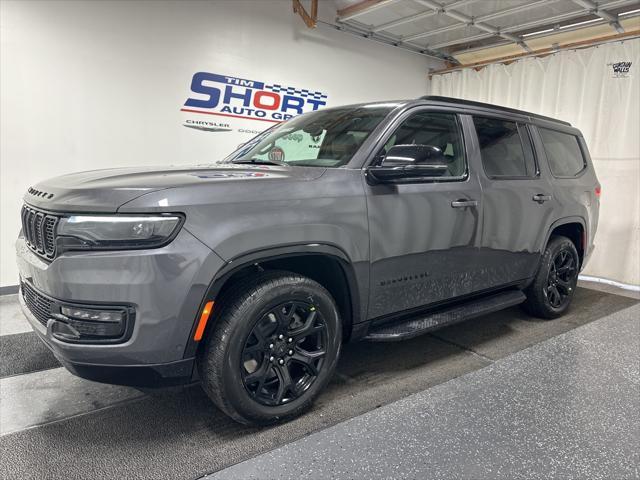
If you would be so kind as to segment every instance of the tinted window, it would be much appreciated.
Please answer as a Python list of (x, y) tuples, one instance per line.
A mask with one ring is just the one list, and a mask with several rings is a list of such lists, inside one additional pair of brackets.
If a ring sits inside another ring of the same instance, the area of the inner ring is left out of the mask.
[(449, 177), (459, 177), (465, 175), (465, 163), (464, 146), (458, 124), (456, 114), (429, 112), (424, 112), (412, 115), (400, 125), (387, 142), (380, 155), (383, 156), (389, 148), (395, 145), (407, 145), (411, 144), (436, 146), (442, 150), (448, 166), (447, 172), (442, 176)]
[(550, 168), (554, 176), (562, 177), (571, 176), (575, 176), (585, 168), (584, 158), (577, 139), (574, 135), (567, 134), (552, 130), (541, 128), (539, 129)]
[(488, 177), (532, 177), (536, 175), (535, 163), (530, 140), (526, 127), (513, 122), (487, 118), (474, 117), (474, 122), (479, 142), (483, 166)]

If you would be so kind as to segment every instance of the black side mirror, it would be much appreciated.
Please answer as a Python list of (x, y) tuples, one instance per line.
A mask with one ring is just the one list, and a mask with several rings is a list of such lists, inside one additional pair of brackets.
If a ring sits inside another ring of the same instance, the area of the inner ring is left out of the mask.
[(374, 183), (397, 183), (423, 181), (435, 177), (439, 177), (445, 174), (448, 168), (444, 153), (440, 148), (429, 145), (397, 145), (390, 148), (379, 166), (370, 166), (367, 170), (367, 176)]

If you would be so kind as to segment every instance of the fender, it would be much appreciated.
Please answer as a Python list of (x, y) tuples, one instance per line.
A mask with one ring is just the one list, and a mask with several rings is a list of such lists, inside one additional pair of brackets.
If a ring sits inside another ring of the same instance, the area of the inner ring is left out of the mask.
[[(197, 310), (199, 315), (208, 300), (216, 298), (226, 281), (237, 272), (249, 266), (269, 261), (305, 255), (312, 255), (327, 256), (338, 261), (348, 286), (348, 293), (351, 306), (352, 325), (358, 324), (364, 317), (363, 310), (368, 299), (360, 293), (359, 287), (369, 285), (366, 277), (360, 284), (353, 264), (347, 254), (337, 246), (329, 244), (308, 243), (306, 244), (291, 244), (268, 248), (245, 253), (230, 260), (215, 274)], [(192, 341), (197, 322), (195, 318), (190, 336), (190, 340), (185, 350), (184, 358), (194, 356), (199, 342)]]
[(573, 223), (577, 223), (581, 224), (584, 230), (585, 234), (588, 234), (585, 219), (579, 216), (570, 216), (558, 219), (551, 223), (547, 230), (539, 253), (538, 264), (531, 277), (525, 280), (521, 287), (523, 289), (528, 287), (534, 280), (540, 268), (542, 256), (543, 256), (551, 236), (551, 232), (556, 228), (562, 225)]
[[(584, 231), (588, 240), (589, 234), (586, 222), (583, 217), (577, 216), (572, 216), (568, 217), (564, 217), (553, 222), (548, 229), (546, 235), (541, 252), (541, 256), (546, 249), (552, 231), (556, 228), (562, 225), (573, 223), (578, 223), (582, 225)], [(586, 248), (586, 245), (583, 247)]]

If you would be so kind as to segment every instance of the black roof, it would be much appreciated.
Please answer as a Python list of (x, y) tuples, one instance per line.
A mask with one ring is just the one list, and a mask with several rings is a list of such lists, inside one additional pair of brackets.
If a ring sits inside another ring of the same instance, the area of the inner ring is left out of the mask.
[(429, 96), (420, 97), (421, 100), (433, 101), (480, 108), (527, 116), (534, 118), (571, 126), (569, 122), (564, 121), (553, 118), (529, 112), (491, 104), (485, 103), (450, 97), (438, 96)]

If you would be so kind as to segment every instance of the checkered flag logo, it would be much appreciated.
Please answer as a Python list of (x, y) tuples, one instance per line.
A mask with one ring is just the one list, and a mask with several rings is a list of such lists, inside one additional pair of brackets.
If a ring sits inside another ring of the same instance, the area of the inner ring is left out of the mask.
[(323, 100), (327, 99), (327, 95), (320, 92), (313, 92), (306, 89), (297, 89), (293, 87), (287, 87), (277, 84), (265, 84), (265, 88), (277, 93), (280, 93), (299, 96), (305, 98), (311, 98), (317, 100)]

